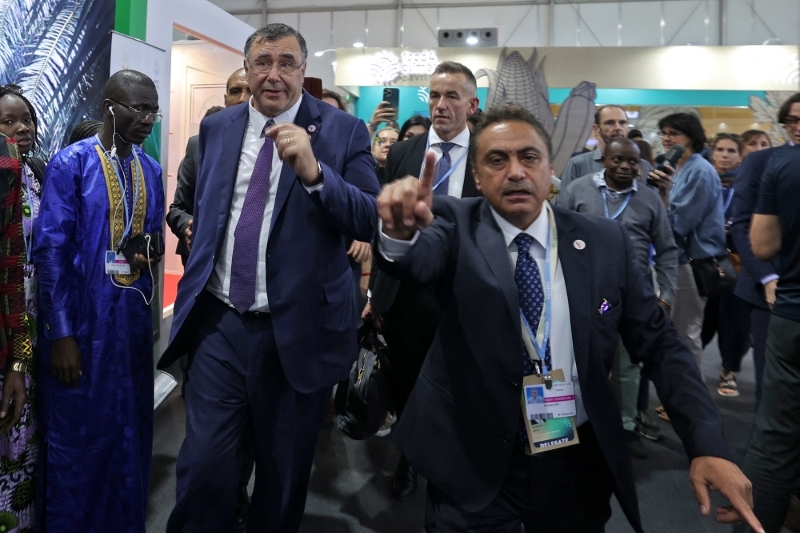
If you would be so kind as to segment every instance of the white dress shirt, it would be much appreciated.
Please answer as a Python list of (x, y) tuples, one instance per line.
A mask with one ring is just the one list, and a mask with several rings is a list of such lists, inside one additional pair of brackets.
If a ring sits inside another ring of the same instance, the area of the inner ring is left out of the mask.
[[(473, 179), (472, 175), (468, 177), (465, 176), (467, 165), (467, 156), (470, 140), (470, 131), (466, 126), (463, 131), (450, 141), (454, 145), (449, 152), (450, 156), (451, 164), (455, 166), (449, 178), (447, 195), (452, 197), (461, 198), (463, 191), (465, 179)], [(430, 127), (428, 135), (428, 142), (429, 148), (435, 152), (437, 164), (442, 156), (442, 150), (438, 143), (444, 142), (435, 132), (433, 127)]]
[[(220, 254), (217, 260), (206, 290), (227, 304), (231, 305), (229, 297), (231, 267), (235, 239), (234, 235), (239, 219), (250, 182), (251, 176), (259, 153), (265, 141), (263, 130), (269, 118), (254, 109), (252, 96), (249, 105), (249, 116), (238, 167), (226, 232)], [(271, 221), (283, 163), (278, 156), (278, 150), (274, 148), (271, 168), (269, 197), (265, 207), (258, 245), (258, 249), (262, 251), (258, 259), (255, 289), (255, 300), (249, 311), (269, 312), (266, 278), (266, 251), (271, 225)], [(289, 122), (294, 123), (303, 98), (302, 94), (297, 102), (288, 110), (273, 118), (276, 124)]]
[[(576, 400), (577, 422), (579, 426), (588, 420), (583, 404), (574, 352), (568, 296), (560, 260), (556, 257), (555, 269), (550, 270), (554, 276), (552, 280), (552, 313), (550, 339), (550, 346), (553, 369), (562, 369), (566, 380), (573, 381)], [(534, 221), (524, 232), (535, 239), (529, 250), (538, 267), (544, 291), (544, 280), (547, 236), (550, 230), (550, 224), (547, 212), (550, 208), (549, 203), (545, 202), (539, 216)], [(417, 240), (419, 232), (409, 241), (401, 241), (393, 239), (384, 234), (381, 227), (379, 238), (379, 248), (384, 258), (390, 261), (396, 261), (405, 254)], [(491, 208), (491, 213), (501, 230), (506, 244), (510, 262), (511, 275), (514, 275), (518, 252), (514, 237), (523, 232), (501, 217), (495, 210)], [(521, 336), (521, 325), (518, 330)]]

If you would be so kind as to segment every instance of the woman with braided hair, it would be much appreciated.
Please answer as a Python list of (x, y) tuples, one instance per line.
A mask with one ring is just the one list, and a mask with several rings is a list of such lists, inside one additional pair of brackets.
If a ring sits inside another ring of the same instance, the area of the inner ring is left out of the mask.
[(68, 145), (71, 145), (79, 141), (93, 136), (100, 132), (103, 125), (103, 121), (97, 120), (87, 119), (78, 124), (72, 131), (70, 135)]
[(44, 162), (31, 155), (36, 144), (37, 114), (17, 85), (0, 86), (0, 133), (4, 138), (11, 161), (18, 156), (17, 172), (8, 174), (3, 184), (9, 191), (0, 205), (0, 226), (3, 230), (0, 239), (0, 316), (2, 320), (2, 339), (0, 343), (0, 370), (2, 393), (0, 408), (0, 531), (33, 532), (34, 528), (35, 469), (39, 443), (37, 422), (34, 416), (36, 396), (36, 322), (37, 312), (35, 271), (31, 259), (32, 234), (39, 209)]

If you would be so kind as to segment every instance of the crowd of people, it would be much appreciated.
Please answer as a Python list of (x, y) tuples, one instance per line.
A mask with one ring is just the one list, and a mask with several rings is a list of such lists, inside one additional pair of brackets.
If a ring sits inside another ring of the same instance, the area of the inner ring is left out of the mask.
[[(319, 100), (302, 89), (308, 52), (303, 35), (285, 24), (269, 24), (246, 39), (244, 67), (229, 76), (223, 107), (211, 108), (188, 144), (166, 219), (186, 270), (179, 286), (169, 346), (157, 364), (162, 369), (182, 361), (187, 433), (178, 458), (176, 499), (167, 532), (297, 531), (301, 525), (317, 438), (330, 410), (333, 387), (346, 385), (358, 348), (356, 329), (360, 321), (379, 327), (388, 346), (390, 406), (378, 436), (390, 435), (401, 454), (389, 490), (399, 500), (416, 491), (419, 475), (427, 479), (425, 531), (602, 532), (610, 516), (613, 493), (634, 530), (642, 530), (630, 459), (648, 456), (640, 438), (663, 439), (656, 415), (674, 426), (691, 462), (690, 478), (703, 515), (712, 513), (709, 490), (720, 490), (731, 504), (717, 509), (717, 520), (772, 533), (780, 530), (800, 473), (800, 351), (800, 218), (796, 214), (800, 177), (800, 92), (786, 100), (775, 119), (786, 127), (787, 145), (773, 148), (768, 134), (757, 130), (708, 138), (697, 115), (682, 112), (662, 117), (657, 126), (663, 150), (682, 149), (674, 162), (659, 160), (620, 106), (604, 105), (595, 114), (596, 149), (572, 157), (560, 177), (561, 192), (553, 198), (552, 145), (546, 129), (528, 110), (512, 105), (480, 111), (475, 75), (462, 63), (439, 63), (429, 80), (429, 118), (416, 115), (399, 127), (396, 110), (383, 101), (366, 124), (347, 113), (345, 100), (327, 89)], [(153, 441), (152, 309), (155, 267), (162, 256), (165, 206), (161, 166), (138, 147), (161, 118), (156, 85), (139, 71), (123, 70), (111, 76), (103, 91), (102, 120), (86, 121), (72, 132), (69, 145), (45, 162), (36, 151), (37, 113), (17, 85), (0, 86), (0, 375), (0, 528), (4, 531), (144, 531)], [(742, 358), (752, 349), (757, 387), (756, 419), (742, 470), (733, 462), (719, 414), (699, 372), (704, 347), (716, 337), (721, 357), (717, 394), (737, 397)], [(651, 382), (662, 405), (649, 409)]]

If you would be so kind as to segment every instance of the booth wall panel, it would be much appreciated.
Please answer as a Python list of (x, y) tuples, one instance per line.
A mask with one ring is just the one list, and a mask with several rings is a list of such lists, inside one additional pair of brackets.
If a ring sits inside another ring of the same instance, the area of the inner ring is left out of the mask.
[[(334, 48), (339, 47), (349, 47), (355, 42), (361, 42), (368, 46), (376, 46), (371, 41), (372, 34), (380, 33), (380, 24), (373, 24), (372, 16), (369, 17), (369, 23), (373, 30), (367, 35), (365, 24), (365, 11), (343, 11), (333, 13), (333, 38)], [(324, 33), (326, 40), (329, 32), (330, 24), (326, 27), (323, 22), (319, 33)]]
[[(419, 9), (411, 9), (407, 8), (403, 10), (403, 45), (406, 47), (438, 47), (438, 35), (430, 30), (436, 28), (437, 13), (435, 8)], [(440, 17), (442, 27), (448, 26), (446, 19)]]
[(617, 46), (618, 38), (619, 6), (615, 3), (602, 3), (598, 4), (579, 4), (574, 7), (580, 15), (579, 21), (581, 32), (581, 46)]
[(576, 12), (571, 5), (559, 4), (554, 5), (553, 37), (550, 46), (558, 47), (561, 46), (572, 47), (577, 46), (580, 38), (577, 30), (579, 20)]
[(548, 19), (549, 15), (547, 6), (536, 5), (534, 6), (516, 6), (496, 10), (499, 30), (499, 45), (511, 47), (546, 46), (548, 37), (547, 30), (549, 23)]
[(392, 47), (396, 46), (397, 36), (396, 26), (397, 14), (396, 10), (374, 10), (369, 12), (369, 46), (386, 47)]
[[(309, 54), (307, 61), (306, 76), (320, 78), (325, 89), (333, 86), (333, 73), (330, 64), (336, 54), (329, 53), (319, 57), (314, 56), (314, 52), (336, 47), (331, 45), (331, 16), (329, 12), (319, 12), (315, 13), (299, 13), (299, 24), (292, 26), (300, 32), (306, 41)], [(352, 41), (347, 44), (343, 43), (339, 46), (352, 46)], [(361, 26), (363, 29), (363, 12), (361, 12)], [(286, 24), (293, 25), (288, 20)], [(334, 31), (334, 44), (336, 35)]]
[(753, 9), (747, 0), (727, 0), (728, 9), (726, 24), (726, 45), (760, 44), (769, 38), (778, 37), (785, 44), (798, 44), (798, 9), (797, 2), (784, 0), (753, 0)]
[(661, 11), (659, 2), (627, 2), (622, 4), (620, 21), (622, 25), (621, 32), (623, 46), (661, 46), (660, 28)]

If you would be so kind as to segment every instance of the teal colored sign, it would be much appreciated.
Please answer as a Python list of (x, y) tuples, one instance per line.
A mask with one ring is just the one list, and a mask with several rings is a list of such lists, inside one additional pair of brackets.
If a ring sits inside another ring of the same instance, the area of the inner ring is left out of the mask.
[[(749, 107), (751, 95), (763, 99), (764, 91), (710, 91), (688, 90), (634, 89), (610, 89), (596, 88), (597, 95), (595, 102), (599, 104), (612, 104), (639, 106), (656, 106), (660, 105), (681, 106)], [(429, 116), (427, 99), (428, 95), (428, 87), (399, 87), (400, 109), (398, 124), (402, 126), (403, 122), (415, 114)], [(355, 115), (368, 123), (374, 110), (382, 100), (383, 87), (368, 86), (360, 88), (360, 95), (355, 104)], [(561, 104), (569, 95), (571, 88), (549, 88), (550, 104)], [(479, 107), (483, 108), (488, 92), (488, 88), (478, 88)]]
[[(413, 115), (420, 115), (429, 117), (428, 100), (428, 86), (424, 87), (399, 87), (399, 118), (398, 122), (400, 126)], [(360, 95), (355, 104), (355, 115), (368, 123), (376, 107), (383, 99), (383, 87), (370, 86), (360, 88)], [(478, 88), (477, 95), (480, 101), (479, 108), (486, 100), (488, 88)]]

